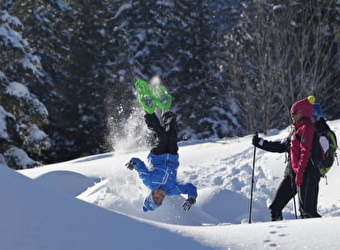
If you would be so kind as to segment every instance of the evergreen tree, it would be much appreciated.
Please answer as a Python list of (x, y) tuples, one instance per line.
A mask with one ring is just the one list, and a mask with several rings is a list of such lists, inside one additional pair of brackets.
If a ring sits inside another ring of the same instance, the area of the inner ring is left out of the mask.
[(49, 139), (45, 132), (41, 130), (48, 122), (48, 113), (46, 108), (36, 96), (30, 92), (29, 86), (35, 84), (40, 81), (43, 74), (39, 59), (29, 52), (31, 49), (27, 41), (23, 39), (20, 32), (22, 28), (21, 22), (6, 11), (0, 11), (0, 49), (1, 53), (0, 62), (0, 130), (0, 139), (1, 145), (0, 149), (1, 161), (11, 167), (17, 169), (27, 168), (35, 166), (40, 163), (32, 159), (41, 154), (43, 150), (47, 150), (50, 146)]
[[(105, 103), (110, 75), (110, 63), (112, 56), (108, 50), (111, 39), (106, 36), (106, 20), (112, 16), (107, 12), (111, 9), (107, 6), (108, 1), (72, 1), (68, 3), (58, 0), (42, 1), (24, 1), (25, 3), (17, 1), (11, 11), (21, 18), (25, 24), (29, 25), (25, 32), (27, 38), (34, 46), (36, 53), (40, 56), (44, 69), (48, 74), (48, 83), (36, 90), (44, 99), (44, 93), (48, 93), (45, 97), (44, 102), (50, 111), (50, 123), (48, 130), (52, 140), (52, 149), (48, 154), (47, 162), (62, 161), (85, 155), (99, 153), (104, 142), (105, 133), (107, 132), (105, 118)], [(53, 91), (46, 92), (47, 89), (53, 89)], [(28, 16), (27, 13), (34, 13)]]

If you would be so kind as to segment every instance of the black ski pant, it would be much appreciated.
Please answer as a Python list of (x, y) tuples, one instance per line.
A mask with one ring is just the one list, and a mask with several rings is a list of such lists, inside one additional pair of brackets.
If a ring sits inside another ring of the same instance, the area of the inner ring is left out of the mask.
[(274, 198), (272, 203), (269, 207), (272, 214), (282, 212), (283, 209), (294, 196), (298, 194), (299, 205), (299, 209), (301, 218), (309, 218), (320, 217), (317, 211), (320, 175), (317, 169), (313, 168), (313, 166), (308, 166), (305, 171), (302, 185), (299, 187), (296, 186), (295, 181), (295, 173), (291, 169), (290, 164), (286, 168), (284, 177), (279, 186), (277, 190)]
[(301, 186), (297, 188), (298, 195), (299, 199), (299, 204), (300, 208), (299, 209), (301, 216), (301, 218), (309, 218), (322, 217), (318, 214), (317, 210), (319, 187), (320, 175), (318, 169), (312, 169), (312, 167), (304, 172), (304, 180)]
[(288, 203), (296, 194), (297, 193), (297, 189), (295, 183), (295, 174), (289, 169), (287, 169), (291, 167), (287, 165), (285, 172), (284, 177), (279, 186), (277, 190), (273, 200), (269, 208), (272, 214), (281, 213), (283, 209)]
[(169, 112), (164, 113), (161, 118), (163, 126), (155, 113), (151, 114), (145, 114), (144, 118), (148, 128), (155, 133), (155, 146), (149, 151), (156, 155), (166, 154), (167, 153), (171, 154), (176, 155), (178, 154), (177, 135), (177, 127), (176, 116), (173, 112), (167, 111)]

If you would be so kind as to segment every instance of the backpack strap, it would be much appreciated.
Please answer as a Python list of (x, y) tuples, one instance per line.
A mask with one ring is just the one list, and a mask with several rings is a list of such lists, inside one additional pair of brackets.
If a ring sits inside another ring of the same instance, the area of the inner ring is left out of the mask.
[(337, 152), (336, 152), (338, 148), (336, 133), (335, 135), (334, 131), (330, 130), (326, 132), (328, 133), (327, 134), (331, 141), (332, 141), (332, 145), (334, 145), (335, 153), (334, 153), (336, 161), (337, 161), (337, 166), (339, 166), (339, 160), (338, 162)]
[(321, 174), (320, 163), (325, 158), (325, 154), (320, 143), (320, 135), (318, 131), (315, 131), (314, 134), (312, 145), (312, 151), (311, 149), (312, 156), (311, 154), (310, 160), (313, 166), (318, 169), (322, 177), (324, 177), (326, 176)]

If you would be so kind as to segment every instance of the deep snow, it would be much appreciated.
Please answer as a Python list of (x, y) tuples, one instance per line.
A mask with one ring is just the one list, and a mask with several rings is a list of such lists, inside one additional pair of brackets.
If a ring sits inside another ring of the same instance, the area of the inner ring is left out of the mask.
[[(252, 223), (248, 224), (249, 212), (249, 202), (254, 148), (251, 144), (251, 135), (245, 137), (221, 140), (197, 141), (180, 143), (180, 165), (177, 178), (185, 182), (190, 181), (198, 187), (198, 199), (194, 207), (188, 212), (182, 211), (180, 207), (186, 198), (181, 196), (167, 197), (163, 205), (154, 212), (142, 213), (141, 206), (143, 198), (148, 192), (139, 179), (136, 172), (127, 170), (124, 165), (133, 155), (146, 161), (147, 149), (132, 153), (111, 153), (86, 157), (67, 162), (45, 166), (33, 169), (14, 171), (0, 164), (0, 195), (1, 199), (0, 228), (0, 250), (23, 249), (28, 250), (89, 249), (259, 249), (338, 249), (340, 245), (339, 233), (340, 225), (340, 196), (339, 187), (340, 167), (335, 164), (328, 176), (328, 186), (323, 178), (320, 183), (319, 212), (324, 218), (303, 220), (295, 219), (293, 205), (291, 201), (284, 211), (285, 220), (281, 222), (271, 222), (267, 208), (283, 175), (285, 155), (256, 149), (254, 195), (252, 217)], [(273, 140), (281, 139), (287, 136), (289, 128), (282, 131), (270, 130), (264, 138)], [(328, 122), (340, 138), (340, 120)]]

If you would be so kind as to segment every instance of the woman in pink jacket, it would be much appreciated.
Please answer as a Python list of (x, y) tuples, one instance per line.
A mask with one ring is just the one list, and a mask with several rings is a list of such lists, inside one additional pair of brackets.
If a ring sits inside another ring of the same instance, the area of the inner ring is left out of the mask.
[(257, 147), (268, 151), (281, 153), (288, 152), (289, 155), (284, 177), (278, 188), (272, 203), (269, 207), (272, 221), (283, 220), (282, 210), (293, 197), (298, 193), (300, 213), (301, 218), (308, 218), (321, 217), (317, 211), (317, 206), (319, 187), (319, 183), (321, 176), (318, 168), (313, 165), (312, 158), (316, 159), (318, 154), (318, 139), (315, 126), (311, 123), (311, 118), (313, 110), (312, 102), (306, 98), (294, 103), (291, 108), (291, 117), (294, 128), (289, 137), (285, 140), (281, 142), (266, 140), (257, 136), (257, 133), (253, 138), (253, 145)]
[(291, 116), (294, 126), (295, 131), (291, 138), (290, 155), (291, 165), (292, 169), (295, 174), (295, 182), (299, 199), (299, 202), (301, 218), (306, 218), (321, 217), (317, 212), (317, 204), (319, 188), (319, 183), (321, 176), (319, 171), (311, 159), (314, 155), (316, 158), (316, 153), (318, 140), (315, 127), (311, 120), (313, 110), (313, 106), (306, 98), (293, 104), (291, 108)]

